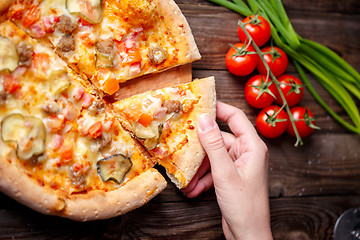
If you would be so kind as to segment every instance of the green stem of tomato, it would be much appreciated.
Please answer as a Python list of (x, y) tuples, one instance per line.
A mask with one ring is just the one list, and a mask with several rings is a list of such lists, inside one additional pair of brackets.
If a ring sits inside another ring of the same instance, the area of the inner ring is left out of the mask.
[(263, 56), (263, 54), (258, 46), (253, 41), (251, 36), (248, 32), (245, 27), (245, 23), (239, 22), (239, 25), (246, 35), (248, 39), (250, 39), (254, 48), (258, 54), (266, 69), (271, 78), (272, 81), (275, 85), (283, 101), (283, 105), (285, 108), (295, 132), (296, 137), (296, 141), (295, 146), (298, 146), (303, 144), (302, 140), (299, 134), (295, 124), (295, 121), (291, 113), (290, 109), (288, 105), (285, 97), (280, 88), (280, 84), (279, 82), (273, 74), (270, 69), (270, 68), (265, 60)]

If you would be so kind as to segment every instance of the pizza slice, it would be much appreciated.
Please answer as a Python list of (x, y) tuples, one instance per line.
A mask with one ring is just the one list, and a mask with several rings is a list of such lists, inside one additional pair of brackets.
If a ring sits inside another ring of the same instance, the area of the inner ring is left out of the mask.
[(116, 92), (119, 88), (118, 84), (146, 74), (160, 72), (173, 67), (188, 63), (201, 58), (188, 24), (174, 0), (124, 0), (120, 1), (112, 0), (24, 0), (15, 0), (6, 13), (6, 17), (13, 21), (33, 37), (38, 39), (43, 43), (49, 43), (64, 60), (72, 67), (84, 73), (97, 88), (110, 95)]
[(41, 45), (12, 23), (8, 21), (0, 24), (0, 179), (0, 190), (20, 202), (42, 213), (56, 215), (82, 221), (108, 218), (123, 214), (144, 204), (166, 187), (166, 181), (158, 171), (153, 168), (155, 161), (122, 127), (105, 101), (99, 98), (87, 80), (76, 74), (50, 49)]
[(216, 102), (215, 89), (215, 81), (213, 77), (199, 79), (189, 83), (147, 92), (125, 99), (115, 102), (113, 106), (122, 124), (149, 152), (153, 156), (157, 158), (159, 164), (165, 167), (168, 175), (171, 179), (180, 189), (186, 187), (193, 177), (201, 163), (205, 155), (204, 151), (198, 139), (196, 129), (197, 118), (203, 113), (208, 113), (215, 118), (215, 106)]

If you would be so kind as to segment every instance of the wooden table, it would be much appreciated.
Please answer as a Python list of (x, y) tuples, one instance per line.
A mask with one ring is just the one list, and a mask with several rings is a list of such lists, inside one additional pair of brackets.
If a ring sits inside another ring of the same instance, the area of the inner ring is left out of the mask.
[[(309, 107), (313, 111), (322, 130), (317, 131), (304, 141), (304, 146), (297, 148), (293, 147), (294, 139), (286, 135), (274, 140), (264, 140), (268, 146), (270, 154), (269, 175), (269, 183), (272, 231), (275, 239), (331, 239), (335, 222), (342, 212), (352, 207), (360, 207), (360, 137), (347, 131), (337, 123), (318, 105), (307, 90), (300, 105)], [(221, 217), (213, 190), (209, 191), (194, 199), (187, 199), (170, 183), (165, 191), (141, 208), (122, 216), (104, 221), (80, 223), (56, 217), (41, 215), (21, 205), (0, 193), (0, 239), (149, 239), (222, 239)], [(244, 84), (247, 78), (240, 78), (232, 75), (225, 69), (224, 58), (230, 44), (238, 41), (236, 32), (238, 15), (224, 8), (211, 4), (204, 0), (176, 0), (189, 22), (203, 58), (193, 64), (193, 75), (200, 78), (214, 75), (216, 79), (216, 87), (218, 99), (244, 110), (253, 124), (258, 111), (248, 106), (244, 98)], [(340, 54), (347, 61), (360, 70), (360, 0), (284, 0), (285, 7), (296, 31), (303, 37), (318, 41), (328, 46)], [(339, 114), (343, 115), (342, 111), (320, 86), (313, 81), (318, 91)], [(295, 74), (295, 68), (291, 64), (287, 72)], [(228, 128), (221, 124), (223, 131)]]

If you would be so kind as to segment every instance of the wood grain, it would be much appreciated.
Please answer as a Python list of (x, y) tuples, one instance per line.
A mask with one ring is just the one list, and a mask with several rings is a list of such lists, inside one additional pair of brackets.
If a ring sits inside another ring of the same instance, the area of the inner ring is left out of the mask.
[[(152, 201), (146, 205), (125, 215), (112, 219), (100, 221), (81, 223), (55, 217), (42, 215), (20, 205), (13, 209), (6, 209), (0, 208), (0, 239), (36, 239), (40, 240), (47, 239), (224, 239), (221, 227), (221, 216), (220, 211), (215, 201), (187, 201), (181, 202), (160, 203)], [(349, 196), (281, 198), (270, 199), (272, 229), (274, 238), (279, 240), (302, 239), (306, 240), (315, 239), (331, 239), (334, 225), (337, 219), (345, 210), (359, 206), (359, 195), (349, 195)]]
[[(238, 40), (237, 32), (233, 30), (237, 28), (237, 21), (242, 17), (238, 14), (220, 6), (200, 4), (179, 4), (179, 6), (188, 20), (193, 31), (194, 36), (202, 56), (202, 59), (194, 63), (194, 69), (226, 69), (224, 61), (224, 55), (228, 51), (230, 43), (235, 44)], [(360, 50), (360, 46), (358, 42), (360, 31), (360, 25), (356, 23), (360, 22), (360, 14), (352, 15), (341, 15), (337, 12), (318, 12), (315, 14), (304, 10), (300, 11), (288, 11), (289, 17), (297, 33), (302, 37), (317, 41), (327, 46), (339, 54), (346, 60), (352, 63), (353, 66), (360, 70), (360, 60), (356, 53)], [(302, 6), (306, 6), (305, 2)]]

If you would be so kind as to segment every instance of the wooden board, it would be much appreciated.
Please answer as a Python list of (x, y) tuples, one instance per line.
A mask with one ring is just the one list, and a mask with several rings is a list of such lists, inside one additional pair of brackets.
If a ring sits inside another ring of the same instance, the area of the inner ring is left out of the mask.
[(142, 93), (147, 91), (169, 87), (190, 82), (192, 81), (192, 67), (191, 63), (185, 65), (176, 67), (161, 73), (153, 74), (146, 75), (121, 84), (120, 83), (120, 88), (115, 94), (111, 95), (114, 100), (119, 100), (130, 97), (134, 95)]

